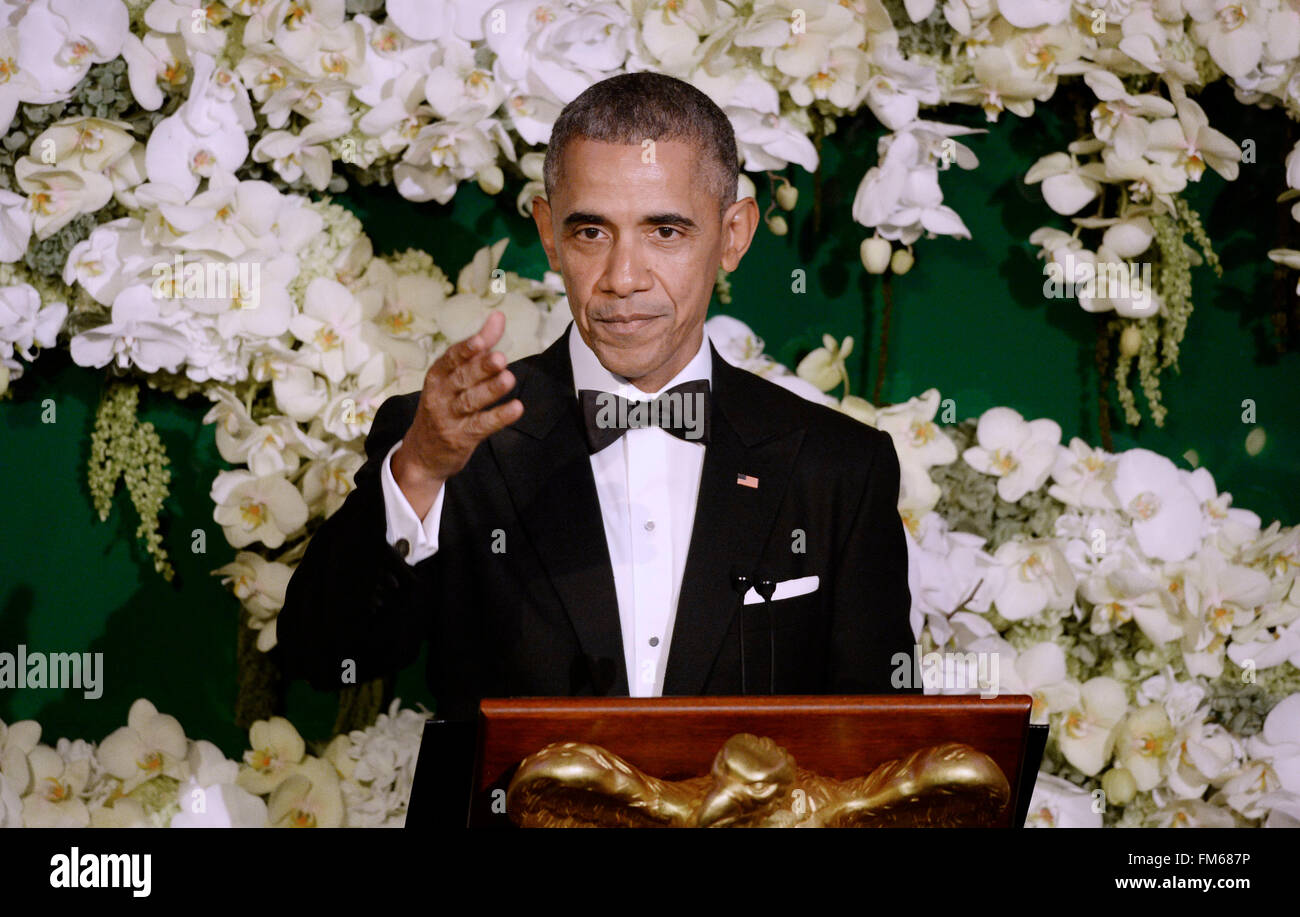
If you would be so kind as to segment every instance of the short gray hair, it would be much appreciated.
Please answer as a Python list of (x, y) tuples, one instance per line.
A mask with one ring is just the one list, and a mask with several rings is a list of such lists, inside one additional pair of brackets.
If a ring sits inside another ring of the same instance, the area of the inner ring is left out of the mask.
[(565, 106), (553, 126), (544, 163), (544, 184), (548, 200), (563, 178), (563, 152), (570, 141), (579, 138), (608, 143), (640, 145), (645, 138), (691, 142), (704, 157), (701, 165), (704, 181), (719, 203), (719, 217), (737, 200), (739, 165), (734, 130), (727, 116), (705, 93), (685, 81), (660, 73), (644, 71), (614, 75), (589, 87)]

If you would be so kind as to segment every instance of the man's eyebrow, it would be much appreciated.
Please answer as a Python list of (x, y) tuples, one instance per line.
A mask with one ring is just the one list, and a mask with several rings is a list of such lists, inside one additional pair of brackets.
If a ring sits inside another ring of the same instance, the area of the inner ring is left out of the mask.
[[(676, 212), (664, 212), (646, 215), (642, 218), (641, 225), (673, 225), (692, 230), (697, 228), (697, 224), (689, 218)], [(564, 228), (570, 228), (577, 225), (589, 224), (602, 226), (609, 225), (610, 220), (599, 214), (580, 211), (573, 211), (564, 218)]]

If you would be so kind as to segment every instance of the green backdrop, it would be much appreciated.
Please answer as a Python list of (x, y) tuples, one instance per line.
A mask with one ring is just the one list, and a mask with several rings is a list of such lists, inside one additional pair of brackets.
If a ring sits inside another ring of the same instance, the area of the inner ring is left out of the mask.
[[(140, 416), (156, 424), (171, 458), (172, 480), (162, 528), (177, 574), (172, 584), (159, 577), (134, 537), (135, 515), (123, 490), (107, 523), (99, 523), (85, 482), (89, 440), (104, 374), (74, 366), (64, 351), (48, 351), (15, 386), (14, 400), (0, 403), (0, 468), (3, 472), (5, 522), (0, 564), (0, 651), (103, 652), (104, 696), (91, 702), (78, 691), (0, 690), (0, 720), (39, 719), (47, 743), (63, 736), (98, 741), (125, 721), (130, 704), (141, 695), (180, 720), (190, 738), (209, 738), (235, 758), (246, 748), (246, 733), (234, 725), (237, 602), (209, 572), (235, 556), (213, 519), (208, 487), (222, 465), (210, 427), (200, 423), (209, 402), (143, 391)], [(966, 141), (982, 161), (975, 172), (953, 170), (942, 177), (945, 197), (971, 228), (973, 240), (922, 240), (913, 271), (896, 279), (883, 401), (899, 402), (933, 387), (956, 402), (958, 420), (1000, 404), (1060, 423), (1066, 444), (1074, 434), (1099, 445), (1094, 319), (1070, 300), (1043, 299), (1041, 266), (1027, 236), (1041, 224), (1068, 228), (1020, 178), (1037, 158), (1073, 140), (1073, 114), (1062, 97), (1027, 122), (1010, 116), (990, 126), (976, 109), (937, 112), (935, 118), (991, 129)], [(1149, 447), (1188, 467), (1182, 455), (1192, 448), (1237, 505), (1290, 525), (1300, 521), (1300, 422), (1294, 403), (1300, 369), (1293, 326), (1290, 352), (1279, 351), (1272, 319), (1275, 285), (1266, 250), (1277, 246), (1275, 197), (1285, 188), (1282, 162), (1291, 145), (1283, 114), (1238, 107), (1224, 88), (1213, 88), (1202, 99), (1212, 123), (1238, 141), (1254, 140), (1256, 160), (1230, 185), (1210, 171), (1187, 195), (1201, 214), (1225, 266), (1222, 279), (1203, 266), (1194, 270), (1194, 314), (1181, 352), (1180, 371), (1164, 373), (1163, 391), (1170, 414), (1164, 428), (1128, 428), (1110, 389), (1115, 448)], [(713, 309), (740, 317), (767, 341), (767, 351), (791, 366), (826, 333), (858, 339), (850, 364), (855, 393), (870, 396), (877, 369), (882, 311), (881, 279), (862, 270), (857, 247), (868, 231), (850, 221), (849, 206), (864, 170), (875, 162), (879, 126), (867, 115), (844, 123), (823, 143), (820, 226), (813, 221), (814, 177), (795, 167), (788, 172), (801, 194), (786, 237), (775, 237), (763, 226), (732, 281), (732, 303)], [(548, 265), (532, 222), (515, 211), (516, 182), (494, 199), (469, 183), (446, 206), (405, 202), (390, 189), (357, 187), (338, 199), (361, 216), (379, 252), (422, 247), (452, 277), (480, 246), (509, 236), (503, 267), (539, 278)], [(309, 739), (328, 736), (338, 697), (297, 683), (287, 693), (285, 712)], [(423, 686), (423, 657), (396, 682), (404, 704), (436, 705)], [(1241, 402), (1253, 398), (1267, 439), (1261, 453), (1247, 455)], [(207, 554), (191, 554), (191, 530), (207, 530)], [(807, 271), (807, 293), (791, 293), (791, 271)], [(753, 175), (765, 210), (771, 195), (766, 177)], [(55, 401), (56, 423), (42, 423), (43, 400)]]

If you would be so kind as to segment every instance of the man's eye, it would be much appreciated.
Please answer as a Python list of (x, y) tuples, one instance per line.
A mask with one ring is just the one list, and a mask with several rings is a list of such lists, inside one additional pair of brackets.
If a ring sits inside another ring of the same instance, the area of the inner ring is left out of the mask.
[(589, 236), (585, 236), (582, 234), (589, 231), (593, 231), (598, 232), (594, 227), (586, 227), (578, 231), (578, 236), (586, 240), (591, 240), (594, 238)]
[[(679, 231), (675, 228), (670, 226), (659, 226), (656, 231), (658, 231), (666, 229), (675, 234), (678, 234)], [(673, 237), (665, 236), (661, 236), (661, 239), (666, 240)]]

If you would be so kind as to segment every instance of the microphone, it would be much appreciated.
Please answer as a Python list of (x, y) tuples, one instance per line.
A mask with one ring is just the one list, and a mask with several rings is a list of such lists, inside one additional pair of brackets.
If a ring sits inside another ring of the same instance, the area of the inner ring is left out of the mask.
[(740, 599), (739, 614), (739, 628), (740, 666), (742, 681), (742, 695), (747, 694), (745, 676), (745, 655), (744, 596), (750, 587), (751, 576), (743, 572), (743, 568), (738, 565), (732, 565), (730, 573), (730, 580), (732, 588)]
[(769, 695), (774, 695), (774, 676), (775, 666), (774, 643), (774, 627), (775, 623), (772, 613), (770, 603), (776, 587), (775, 581), (767, 577), (761, 577), (754, 585), (755, 591), (763, 598), (768, 615), (769, 645)]

